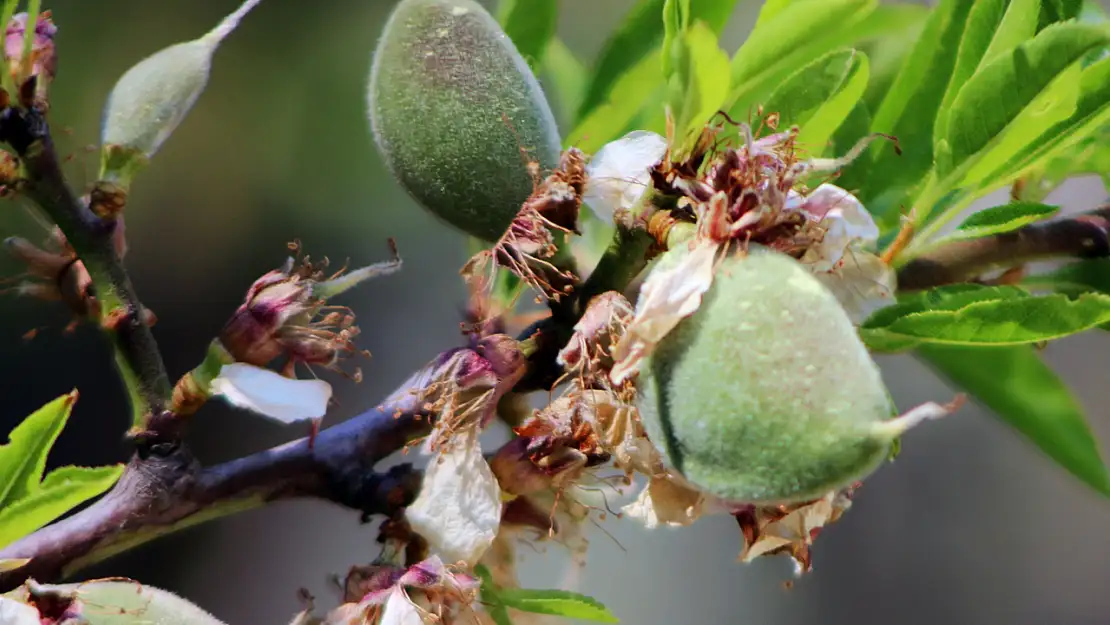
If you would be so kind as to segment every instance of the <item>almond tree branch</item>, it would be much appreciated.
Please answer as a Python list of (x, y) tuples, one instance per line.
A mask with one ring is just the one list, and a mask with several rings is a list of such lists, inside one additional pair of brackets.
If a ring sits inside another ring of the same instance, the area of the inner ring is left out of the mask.
[(145, 455), (134, 456), (114, 489), (91, 506), (0, 550), (0, 558), (31, 558), (29, 565), (0, 575), (0, 593), (14, 588), (30, 577), (43, 583), (64, 578), (87, 566), (176, 530), (285, 499), (318, 498), (361, 511), (365, 520), (372, 514), (391, 514), (410, 503), (419, 487), (420, 474), (406, 463), (382, 473), (373, 470), (376, 463), (404, 446), (412, 437), (428, 430), (428, 419), (419, 417), (422, 403), (417, 392), (429, 381), (430, 372), (417, 373), (378, 407), (320, 432), (311, 448), (305, 438), (223, 464), (203, 469), (184, 445), (154, 444)]
[(97, 321), (112, 336), (116, 353), (115, 359), (132, 401), (133, 415), (131, 436), (153, 442), (176, 440), (176, 421), (165, 409), (172, 388), (157, 344), (144, 318), (144, 311), (116, 248), (115, 239), (122, 224), (118, 219), (100, 218), (74, 193), (65, 180), (45, 116), (35, 108), (9, 107), (0, 112), (0, 140), (9, 144), (20, 158), (24, 171), (19, 190), (33, 201), (58, 225), (91, 277), (97, 305), (92, 312), (99, 312)]
[(1110, 256), (1110, 205), (1104, 205), (1091, 211), (1066, 218), (1026, 226), (1014, 231), (977, 239), (950, 243), (911, 260), (898, 271), (898, 291), (903, 292), (921, 290), (974, 280), (987, 271), (1018, 266), (1030, 262), (1057, 258), (1097, 258)]

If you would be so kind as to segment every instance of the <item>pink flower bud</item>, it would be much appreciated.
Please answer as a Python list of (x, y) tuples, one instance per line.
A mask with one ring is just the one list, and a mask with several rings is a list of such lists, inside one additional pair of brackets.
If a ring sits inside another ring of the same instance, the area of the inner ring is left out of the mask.
[(54, 43), (57, 27), (52, 21), (49, 11), (40, 13), (35, 24), (35, 33), (29, 57), (24, 59), (24, 43), (28, 17), (28, 13), (20, 13), (13, 16), (6, 29), (5, 42), (5, 57), (9, 64), (9, 69), (17, 85), (33, 76), (37, 77), (37, 88), (41, 95), (56, 73), (57, 56)]

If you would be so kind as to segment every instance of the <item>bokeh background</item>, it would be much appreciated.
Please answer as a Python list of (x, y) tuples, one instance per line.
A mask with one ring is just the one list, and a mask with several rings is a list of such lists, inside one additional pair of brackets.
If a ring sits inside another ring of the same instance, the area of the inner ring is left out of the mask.
[[(174, 379), (195, 365), (252, 280), (285, 259), (285, 242), (298, 237), (312, 255), (364, 264), (387, 258), (386, 237), (396, 237), (406, 262), (403, 273), (366, 285), (344, 299), (359, 313), (362, 346), (373, 351), (362, 385), (337, 384), (339, 406), (326, 418), (331, 424), (370, 408), (410, 372), (459, 339), (457, 322), (465, 294), (456, 272), (466, 257), (465, 240), (418, 209), (386, 175), (368, 133), (364, 94), (373, 48), (392, 0), (266, 0), (219, 49), (207, 93), (137, 183), (126, 215), (131, 248), (127, 261), (140, 294), (160, 319), (155, 331)], [(970, 406), (955, 417), (914, 431), (898, 460), (869, 479), (848, 516), (820, 537), (814, 573), (786, 591), (792, 568), (784, 557), (744, 566), (735, 561), (742, 541), (731, 518), (709, 518), (685, 530), (646, 531), (612, 519), (594, 533), (588, 568), (575, 581), (631, 625), (715, 624), (921, 624), (1095, 625), (1110, 623), (1110, 502), (1100, 499), (985, 411)], [(357, 514), (323, 502), (285, 502), (179, 533), (88, 570), (86, 576), (123, 575), (174, 590), (233, 624), (284, 624), (299, 607), (295, 590), (307, 587), (325, 609), (335, 603), (326, 578), (376, 556), (374, 525), (359, 525)], [(104, 340), (90, 327), (65, 336), (66, 315), (58, 306), (8, 295), (0, 299), (0, 433), (43, 403), (77, 386), (81, 399), (51, 463), (100, 464), (124, 460), (127, 414)], [(52, 123), (70, 129), (58, 138), (75, 186), (93, 181), (101, 106), (115, 80), (134, 62), (163, 46), (207, 32), (238, 0), (56, 0), (47, 3), (59, 25), (59, 75), (52, 89)], [(1044, 354), (1073, 386), (1100, 440), (1110, 440), (1107, 333), (1093, 333), (1053, 343)], [(221, 462), (301, 435), (301, 427), (282, 427), (213, 403), (195, 417), (189, 440), (204, 462)], [(589, 62), (632, 0), (565, 0), (559, 35)], [(910, 358), (883, 358), (887, 379), (901, 408), (952, 395), (934, 375)], [(522, 577), (532, 587), (554, 587), (567, 579), (566, 559), (556, 549), (525, 555)], [(1079, 180), (1050, 198), (1071, 210), (1088, 208), (1106, 199), (1098, 180)], [(41, 240), (45, 231), (9, 201), (0, 211), (1, 232)], [(733, 51), (750, 29), (760, 2), (742, 1), (723, 41)], [(20, 268), (0, 259), (0, 275), (13, 276)], [(33, 327), (41, 330), (30, 343), (20, 337)]]

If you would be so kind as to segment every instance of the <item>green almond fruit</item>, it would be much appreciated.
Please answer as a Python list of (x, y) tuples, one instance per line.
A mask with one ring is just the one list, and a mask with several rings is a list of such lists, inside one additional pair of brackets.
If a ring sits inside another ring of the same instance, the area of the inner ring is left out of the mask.
[(57, 585), (38, 584), (33, 582), (5, 595), (9, 600), (26, 603), (32, 603), (29, 592), (41, 597), (54, 596), (53, 605), (59, 606), (74, 602), (66, 609), (67, 623), (86, 623), (90, 625), (224, 625), (221, 621), (192, 603), (167, 591), (130, 581), (97, 581)]
[(527, 161), (537, 161), (542, 171), (556, 168), (562, 147), (555, 119), (535, 77), (505, 32), (485, 9), (471, 0), (401, 0), (388, 21), (374, 56), (368, 94), (370, 119), (375, 141), (389, 169), (411, 196), (437, 216), (466, 233), (492, 242), (500, 237), (535, 186)]
[[(735, 252), (722, 262), (697, 312), (682, 321), (662, 340), (640, 369), (638, 405), (646, 431), (669, 465), (698, 488), (729, 502), (763, 504), (795, 503), (817, 498), (869, 475), (887, 456), (905, 424), (890, 420), (895, 411), (877, 367), (838, 301), (808, 270), (791, 257), (753, 244), (747, 253)], [(672, 266), (688, 252), (676, 248), (659, 259), (662, 267)]]

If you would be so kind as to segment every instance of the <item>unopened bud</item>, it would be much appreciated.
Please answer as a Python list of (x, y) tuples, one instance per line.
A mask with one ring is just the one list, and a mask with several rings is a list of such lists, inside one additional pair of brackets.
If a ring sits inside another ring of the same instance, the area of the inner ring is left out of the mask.
[(554, 117), (535, 77), (504, 31), (482, 6), (471, 0), (402, 0), (394, 11), (375, 52), (368, 94), (370, 119), (376, 143), (388, 168), (413, 198), (438, 217), (469, 234), (494, 242), (501, 236), (540, 180), (528, 161), (547, 172), (558, 166), (561, 143)]
[(16, 85), (20, 86), (31, 77), (36, 77), (35, 96), (42, 99), (56, 72), (57, 58), (54, 41), (57, 29), (51, 18), (50, 13), (46, 11), (38, 15), (35, 24), (35, 30), (28, 56), (24, 55), (28, 17), (28, 13), (21, 13), (13, 16), (6, 28), (4, 47), (5, 58), (9, 61), (9, 70)]
[(100, 179), (115, 182), (126, 188), (135, 172), (152, 156), (182, 121), (207, 85), (212, 57), (221, 42), (260, 0), (247, 0), (213, 30), (197, 40), (175, 44), (148, 57), (131, 68), (119, 79), (108, 98), (103, 117), (101, 167)]

